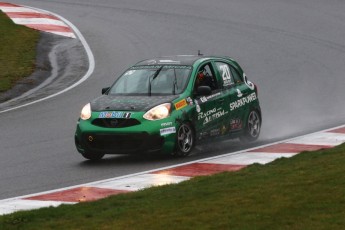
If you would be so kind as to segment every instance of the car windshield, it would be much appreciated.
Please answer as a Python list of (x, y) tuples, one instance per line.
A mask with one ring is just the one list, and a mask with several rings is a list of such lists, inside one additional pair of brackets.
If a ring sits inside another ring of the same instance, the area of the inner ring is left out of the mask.
[(192, 68), (191, 66), (182, 66), (178, 65), (174, 66), (170, 65), (164, 65), (160, 66), (139, 66), (133, 67), (126, 71), (115, 83), (110, 89), (109, 94), (114, 95), (170, 95), (179, 94), (183, 92), (187, 84)]

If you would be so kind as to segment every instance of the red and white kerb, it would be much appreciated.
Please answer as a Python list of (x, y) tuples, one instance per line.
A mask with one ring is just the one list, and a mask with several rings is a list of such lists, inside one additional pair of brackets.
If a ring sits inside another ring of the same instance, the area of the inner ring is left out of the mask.
[(13, 4), (0, 2), (0, 10), (4, 12), (14, 23), (26, 26), (33, 29), (50, 33), (72, 38), (76, 38), (75, 34), (69, 26), (59, 18), (49, 13), (41, 11), (35, 9)]
[(285, 157), (291, 157), (303, 151), (311, 151), (326, 148), (330, 148), (345, 142), (345, 126), (328, 130), (264, 146), (232, 153), (222, 155), (187, 163), (140, 173), (99, 181), (89, 183), (50, 191), (2, 200), (0, 200), (0, 215), (7, 214), (20, 210), (28, 210), (51, 206), (57, 206), (61, 204), (73, 204), (77, 203), (97, 200), (112, 195), (136, 191), (145, 188), (184, 181), (196, 176), (212, 175), (213, 174), (226, 171), (236, 171), (255, 163), (266, 164), (278, 158)]

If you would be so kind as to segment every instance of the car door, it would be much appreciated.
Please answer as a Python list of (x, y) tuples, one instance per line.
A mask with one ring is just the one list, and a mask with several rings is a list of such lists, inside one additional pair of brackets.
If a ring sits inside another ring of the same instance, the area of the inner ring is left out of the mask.
[[(194, 120), (195, 124), (196, 134), (198, 139), (202, 139), (215, 136), (220, 135), (221, 132), (219, 124), (219, 119), (224, 116), (225, 111), (222, 109), (224, 101), (222, 98), (222, 93), (211, 62), (207, 62), (200, 65), (197, 71), (197, 75), (195, 79), (194, 88), (194, 100), (196, 107), (196, 111)], [(198, 86), (210, 86), (212, 93), (209, 95), (198, 95), (197, 90)]]
[(244, 73), (241, 75), (239, 71), (234, 66), (230, 65), (230, 69), (231, 73), (235, 80), (236, 89), (241, 95), (238, 100), (234, 105), (233, 109), (238, 111), (239, 116), (244, 123), (247, 119), (248, 114), (249, 115), (251, 107), (251, 105), (257, 98), (255, 87), (255, 86), (252, 82), (248, 81)]
[(232, 71), (232, 67), (229, 63), (220, 61), (215, 61), (215, 67), (216, 71), (219, 76), (223, 88), (224, 102), (225, 106), (224, 109), (228, 112), (225, 117), (221, 121), (221, 129), (224, 134), (231, 133), (235, 133), (241, 131), (243, 125), (243, 121), (244, 117), (241, 108), (240, 104), (243, 97), (246, 92), (245, 88), (242, 88), (240, 80), (236, 77), (234, 75)]

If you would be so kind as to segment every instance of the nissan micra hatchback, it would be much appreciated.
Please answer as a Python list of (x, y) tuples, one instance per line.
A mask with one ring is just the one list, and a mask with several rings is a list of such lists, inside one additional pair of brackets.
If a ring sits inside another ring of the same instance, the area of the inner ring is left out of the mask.
[(78, 151), (84, 157), (91, 160), (101, 159), (105, 154), (126, 154), (150, 152), (158, 152), (180, 156), (187, 156), (192, 152), (193, 148), (198, 142), (221, 137), (226, 138), (239, 138), (245, 141), (254, 141), (259, 137), (262, 120), (256, 85), (249, 81), (239, 64), (229, 57), (183, 56), (170, 56), (141, 61), (128, 69), (118, 78), (111, 87), (102, 89), (103, 95), (93, 100), (84, 106), (77, 124), (75, 135), (75, 144)]

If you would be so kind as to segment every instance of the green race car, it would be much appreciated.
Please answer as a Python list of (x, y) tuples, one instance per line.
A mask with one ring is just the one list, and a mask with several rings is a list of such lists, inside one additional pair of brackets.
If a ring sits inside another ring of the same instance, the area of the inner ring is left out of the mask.
[(238, 63), (229, 57), (223, 57), (189, 56), (173, 56), (144, 60), (131, 67), (120, 76), (111, 87), (102, 89), (102, 96), (85, 105), (81, 112), (78, 122), (75, 135), (75, 144), (78, 151), (86, 158), (92, 160), (99, 160), (106, 154), (125, 154), (149, 152), (159, 152), (171, 154), (177, 156), (186, 156), (190, 154), (196, 143), (221, 137), (230, 138), (239, 138), (245, 141), (254, 141), (259, 137), (262, 120), (256, 85), (249, 81)]

